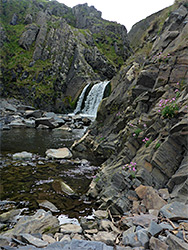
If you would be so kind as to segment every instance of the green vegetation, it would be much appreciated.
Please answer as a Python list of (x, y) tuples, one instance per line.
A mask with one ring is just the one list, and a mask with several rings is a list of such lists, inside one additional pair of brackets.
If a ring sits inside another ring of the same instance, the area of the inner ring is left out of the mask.
[[(123, 48), (123, 45), (121, 39), (115, 34), (114, 33), (112, 37), (111, 36), (104, 34), (106, 33), (102, 31), (99, 33), (95, 33), (93, 34), (95, 41), (95, 43), (97, 47), (101, 53), (105, 54), (108, 59), (109, 59), (110, 63), (116, 66), (121, 66), (124, 62), (123, 58), (122, 53), (118, 53), (122, 55), (121, 56), (117, 55), (115, 49), (115, 45), (116, 43), (119, 48)], [(113, 36), (115, 38), (112, 38)]]

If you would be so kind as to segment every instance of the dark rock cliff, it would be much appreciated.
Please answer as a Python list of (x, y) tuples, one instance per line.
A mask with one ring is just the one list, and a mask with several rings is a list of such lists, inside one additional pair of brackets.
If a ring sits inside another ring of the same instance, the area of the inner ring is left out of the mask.
[(25, 0), (21, 1), (15, 0), (2, 0), (1, 5), (2, 12), (0, 25), (1, 45), (1, 63), (2, 67), (1, 78), (1, 92), (3, 97), (15, 97), (23, 100), (28, 103), (40, 108), (57, 111), (61, 112), (73, 108), (76, 100), (82, 89), (89, 81), (111, 79), (130, 54), (130, 50), (127, 38), (127, 32), (124, 26), (113, 22), (106, 21), (101, 18), (101, 12), (97, 11), (93, 6), (90, 7), (86, 4), (76, 6), (72, 9), (55, 1)]
[[(181, 1), (167, 10), (162, 11), (153, 21), (145, 32), (140, 40), (140, 46), (133, 55), (129, 58), (116, 76), (111, 80), (112, 92), (110, 96), (103, 100), (98, 111), (97, 119), (90, 129), (90, 134), (85, 141), (85, 145), (89, 148), (93, 154), (93, 158), (97, 158), (102, 164), (101, 169), (91, 184), (89, 193), (92, 197), (96, 198), (100, 208), (105, 209), (109, 208), (115, 214), (122, 213), (129, 210), (133, 202), (136, 198), (135, 188), (141, 184), (155, 187), (157, 189), (166, 187), (170, 190), (172, 200), (187, 202), (187, 187), (188, 173), (187, 169), (188, 135), (188, 56), (188, 4)], [(166, 16), (167, 11), (170, 13)]]

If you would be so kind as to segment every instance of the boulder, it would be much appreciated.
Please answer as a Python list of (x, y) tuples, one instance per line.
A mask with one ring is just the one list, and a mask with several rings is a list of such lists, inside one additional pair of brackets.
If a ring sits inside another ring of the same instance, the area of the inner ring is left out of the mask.
[(28, 118), (32, 117), (36, 118), (40, 118), (42, 116), (43, 112), (40, 110), (26, 110), (25, 113), (25, 117)]
[(11, 122), (9, 125), (11, 128), (22, 128), (26, 127), (26, 126), (23, 121), (22, 119), (16, 119), (12, 121)]
[(47, 230), (55, 229), (58, 228), (59, 224), (58, 219), (52, 215), (50, 211), (46, 212), (44, 210), (40, 209), (32, 216), (24, 216), (19, 219), (17, 223), (14, 227), (13, 229), (9, 230), (4, 233), (5, 236), (10, 236), (16, 234), (23, 234), (29, 233), (27, 234), (43, 233)]
[(188, 220), (188, 205), (183, 204), (185, 203), (177, 202), (173, 202), (171, 203), (166, 205), (161, 208), (160, 211), (163, 215), (165, 217), (170, 219), (171, 220)]
[(108, 212), (103, 210), (98, 210), (94, 212), (95, 217), (97, 217), (99, 219), (103, 219), (108, 218)]
[(169, 234), (166, 240), (166, 244), (168, 245), (168, 250), (187, 250), (188, 248), (188, 244), (184, 241), (175, 236), (176, 235)]
[(164, 242), (163, 242), (158, 239), (154, 237), (151, 237), (149, 245), (151, 250), (168, 250), (168, 245)]
[(113, 247), (117, 234), (112, 233), (114, 232), (99, 231), (96, 235), (93, 236), (93, 238), (95, 241), (99, 241), (103, 242), (108, 245), (112, 245)]
[(22, 152), (13, 154), (12, 158), (13, 156), (13, 160), (31, 160), (33, 155), (31, 155), (33, 154), (25, 151)]
[(66, 225), (61, 225), (60, 228), (60, 232), (66, 234), (78, 233), (82, 233), (82, 229), (81, 226), (73, 224), (64, 224)]
[(149, 211), (149, 209), (159, 209), (163, 207), (163, 206), (167, 204), (167, 202), (162, 199), (158, 194), (156, 190), (149, 186), (145, 186), (141, 185), (135, 189), (136, 192), (140, 199), (143, 199), (143, 203)]
[(126, 221), (124, 222), (125, 221), (121, 221), (125, 224), (126, 222), (127, 224), (128, 225), (132, 224), (141, 226), (146, 228), (147, 226), (148, 228), (151, 222), (152, 221), (156, 221), (159, 219), (155, 216), (150, 214), (142, 214), (140, 215), (135, 215), (134, 217), (130, 217), (123, 219)]
[(68, 148), (60, 148), (58, 149), (49, 149), (46, 151), (46, 155), (48, 158), (63, 159), (67, 158), (68, 159), (72, 157), (72, 154)]
[(157, 236), (163, 229), (161, 226), (154, 221), (151, 221), (148, 231), (150, 235), (155, 236)]
[(15, 209), (11, 210), (7, 212), (1, 214), (0, 217), (0, 223), (11, 223), (16, 221), (16, 216), (20, 215), (21, 211), (21, 209)]
[(19, 235), (21, 236), (23, 242), (33, 245), (39, 248), (40, 247), (42, 248), (48, 245), (48, 242), (42, 240), (31, 235), (32, 234), (25, 234), (27, 233)]
[(75, 193), (67, 184), (62, 181), (57, 180), (53, 182), (52, 185), (53, 188), (57, 193), (62, 192), (67, 194), (68, 195), (75, 195)]
[(42, 201), (38, 201), (40, 207), (46, 208), (47, 209), (51, 211), (52, 212), (59, 212), (58, 208), (52, 203), (46, 200)]
[(44, 125), (50, 128), (50, 129), (54, 129), (57, 125), (57, 123), (55, 123), (53, 118), (49, 117), (40, 117), (42, 118), (38, 118), (35, 120), (35, 124), (37, 128), (39, 125)]

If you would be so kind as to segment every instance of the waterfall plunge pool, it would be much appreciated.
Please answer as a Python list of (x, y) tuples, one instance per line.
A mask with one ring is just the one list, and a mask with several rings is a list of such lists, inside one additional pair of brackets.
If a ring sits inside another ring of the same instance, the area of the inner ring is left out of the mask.
[[(42, 200), (47, 200), (54, 204), (58, 209), (60, 214), (65, 214), (72, 218), (78, 218), (92, 213), (93, 204), (88, 204), (85, 198), (81, 198), (87, 191), (94, 174), (97, 170), (97, 167), (86, 161), (82, 160), (64, 160), (60, 161), (46, 160), (44, 156), (47, 149), (51, 148), (70, 147), (74, 141), (82, 136), (85, 130), (76, 130), (70, 133), (65, 131), (55, 130), (20, 129), (13, 129), (8, 131), (1, 131), (1, 164), (0, 173), (1, 177), (0, 192), (1, 201), (2, 200), (14, 201), (18, 203), (26, 204), (25, 206), (29, 208), (28, 213), (34, 211), (40, 207), (38, 203)], [(33, 159), (29, 161), (17, 161), (12, 159), (12, 154), (23, 151), (32, 152), (34, 155)], [(71, 196), (66, 194), (61, 191), (58, 182), (60, 182), (62, 181), (69, 185), (75, 192), (77, 196)]]

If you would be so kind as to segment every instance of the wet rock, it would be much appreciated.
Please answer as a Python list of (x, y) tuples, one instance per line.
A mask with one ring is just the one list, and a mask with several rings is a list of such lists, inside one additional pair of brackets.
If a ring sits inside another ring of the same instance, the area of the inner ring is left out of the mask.
[(95, 241), (99, 241), (103, 242), (108, 245), (114, 245), (114, 244), (117, 234), (111, 233), (113, 232), (100, 231), (95, 235), (94, 234), (93, 238)]
[(184, 219), (188, 220), (188, 205), (183, 204), (185, 203), (176, 202), (172, 202), (172, 203), (166, 205), (161, 208), (160, 211), (163, 215), (163, 216), (172, 220), (179, 220)]
[(65, 124), (66, 125), (62, 125), (62, 126), (55, 129), (59, 130), (63, 130), (66, 131), (71, 132), (72, 130), (70, 127)]
[(151, 221), (148, 231), (150, 235), (155, 236), (157, 236), (163, 229), (161, 226), (154, 221)]
[(6, 100), (2, 100), (1, 103), (1, 108), (7, 110), (5, 111), (9, 111), (16, 112), (17, 110), (16, 106), (11, 104), (7, 101)]
[(0, 222), (3, 223), (8, 223), (15, 222), (16, 220), (16, 216), (20, 215), (21, 211), (21, 209), (14, 209), (12, 210), (11, 210), (7, 212), (0, 215)]
[(64, 224), (66, 225), (61, 225), (60, 228), (60, 232), (63, 233), (67, 234), (78, 233), (82, 233), (82, 229), (81, 226), (73, 224)]
[(14, 160), (31, 160), (33, 156), (32, 153), (31, 153), (24, 151), (22, 152), (13, 154), (13, 156), (12, 156)]
[(151, 250), (168, 250), (168, 245), (158, 239), (154, 237), (151, 237), (149, 245)]
[(166, 244), (168, 245), (168, 250), (175, 250), (173, 249), (180, 250), (187, 250), (188, 248), (188, 244), (184, 241), (175, 236), (171, 234), (169, 234), (166, 240)]
[(11, 128), (22, 128), (26, 127), (26, 126), (23, 121), (22, 119), (16, 119), (12, 121), (11, 122), (9, 125)]
[(30, 234), (23, 234), (19, 235), (21, 236), (23, 242), (33, 245), (37, 247), (42, 247), (40, 248), (47, 246), (48, 244), (48, 242), (46, 242), (40, 239), (35, 237)]
[(57, 125), (54, 121), (53, 118), (47, 117), (40, 117), (42, 118), (38, 118), (35, 120), (35, 124), (37, 128), (39, 125), (44, 125), (50, 128), (50, 129), (54, 129)]
[(65, 183), (63, 181), (59, 181), (57, 180), (53, 182), (52, 185), (53, 189), (57, 192), (60, 193), (58, 192), (63, 192), (69, 195), (75, 195), (75, 194), (74, 190)]
[(35, 120), (33, 120), (25, 119), (24, 122), (27, 128), (35, 128)]
[(24, 216), (20, 218), (14, 228), (4, 233), (5, 236), (10, 235), (26, 233), (32, 234), (37, 233), (42, 233), (46, 231), (47, 230), (55, 229), (58, 228), (59, 224), (58, 219), (52, 215), (50, 211), (46, 212), (44, 210), (40, 209), (32, 216)]
[(21, 104), (17, 106), (17, 110), (22, 112), (27, 110), (31, 110), (29, 111), (34, 110), (35, 110), (35, 108), (31, 106), (25, 105), (21, 105)]
[(40, 206), (49, 210), (52, 212), (59, 212), (58, 208), (52, 203), (46, 200), (44, 201), (38, 201), (39, 205)]
[(40, 124), (37, 128), (38, 129), (43, 129), (46, 130), (44, 129), (49, 129), (49, 127), (45, 125)]
[(25, 113), (25, 117), (28, 118), (32, 117), (36, 118), (40, 118), (42, 116), (43, 112), (40, 110), (26, 110)]
[(60, 148), (58, 149), (48, 149), (46, 152), (47, 157), (50, 158), (61, 159), (68, 158), (68, 159), (72, 157), (72, 154), (68, 148)]
[(145, 186), (141, 185), (139, 187), (135, 189), (136, 192), (140, 199), (142, 199), (143, 204), (145, 205), (148, 210), (151, 209), (159, 209), (168, 203), (162, 199), (158, 194), (156, 190), (149, 186)]

